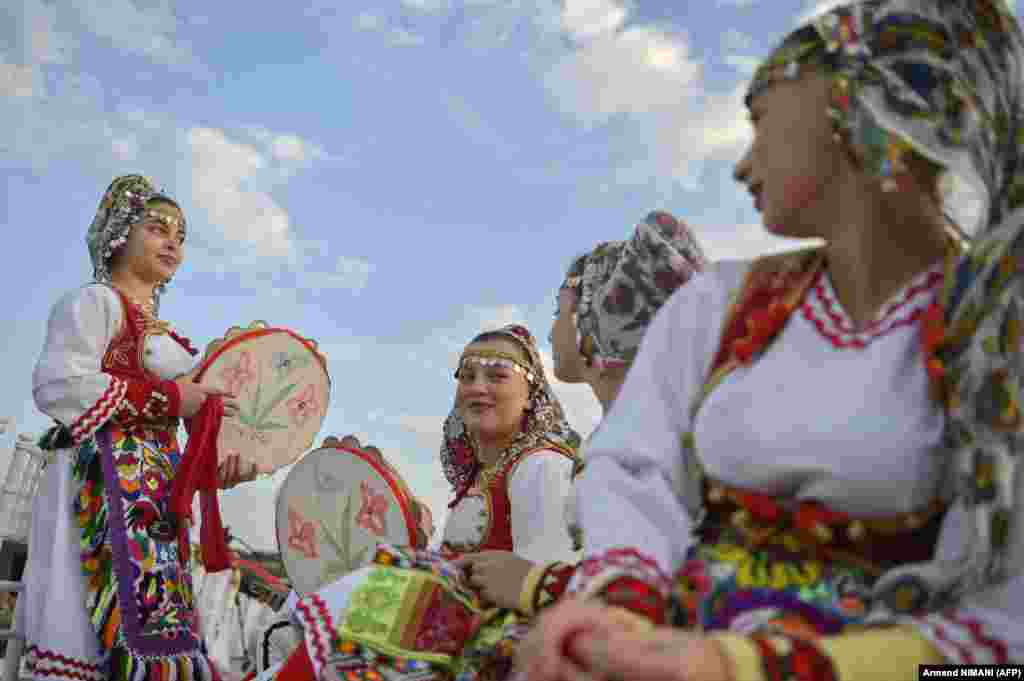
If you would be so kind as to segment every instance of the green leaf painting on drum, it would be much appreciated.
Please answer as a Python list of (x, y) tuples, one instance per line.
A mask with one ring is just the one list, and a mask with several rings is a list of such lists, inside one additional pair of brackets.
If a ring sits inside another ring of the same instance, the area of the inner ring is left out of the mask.
[[(325, 513), (321, 505), (319, 496), (314, 493), (314, 504), (318, 507), (320, 519), (319, 523), (324, 539), (333, 548), (336, 557), (324, 561), (322, 572), (322, 583), (329, 583), (359, 567), (364, 562), (370, 546), (365, 546), (353, 553), (352, 542), (353, 494), (337, 495), (335, 513)], [(386, 496), (379, 494), (364, 480), (360, 485), (362, 504), (355, 518), (356, 525), (380, 537), (386, 530), (384, 516), (390, 504)]]
[(250, 430), (249, 435), (255, 439), (265, 441), (264, 432), (287, 429), (288, 425), (272, 418), (273, 411), (284, 402), (292, 424), (301, 425), (319, 410), (315, 386), (308, 384), (296, 392), (299, 384), (288, 380), (292, 373), (309, 365), (313, 358), (308, 354), (280, 352), (275, 352), (269, 362), (271, 371), (267, 373), (249, 351), (241, 351), (234, 365), (227, 366), (220, 371), (220, 376), (227, 390), (240, 398), (238, 421)]

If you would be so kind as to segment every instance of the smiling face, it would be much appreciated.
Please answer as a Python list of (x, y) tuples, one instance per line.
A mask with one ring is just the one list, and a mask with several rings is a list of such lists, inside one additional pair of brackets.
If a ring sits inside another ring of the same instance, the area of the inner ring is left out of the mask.
[(821, 225), (827, 225), (832, 221), (827, 209), (835, 206), (835, 193), (840, 175), (851, 168), (841, 145), (833, 139), (833, 129), (827, 113), (830, 100), (831, 81), (819, 72), (813, 71), (795, 80), (779, 80), (764, 89), (750, 101), (750, 116), (754, 131), (751, 145), (735, 168), (734, 177), (749, 188), (766, 230), (779, 235), (798, 238), (817, 237), (829, 238), (821, 230)]
[[(474, 361), (465, 361), (459, 367), (455, 408), (471, 434), (482, 444), (504, 443), (512, 439), (520, 429), (523, 417), (529, 402), (530, 386), (525, 376), (509, 366), (495, 365), (487, 366)], [(472, 343), (466, 347), (462, 357), (505, 355), (516, 357), (522, 365), (529, 366), (530, 362), (524, 350), (511, 340), (491, 339)]]
[(112, 274), (125, 270), (129, 271), (133, 278), (155, 285), (171, 280), (184, 258), (184, 248), (185, 234), (183, 216), (178, 207), (164, 200), (153, 200), (148, 203), (143, 218), (130, 229), (126, 243), (112, 256), (110, 267)]

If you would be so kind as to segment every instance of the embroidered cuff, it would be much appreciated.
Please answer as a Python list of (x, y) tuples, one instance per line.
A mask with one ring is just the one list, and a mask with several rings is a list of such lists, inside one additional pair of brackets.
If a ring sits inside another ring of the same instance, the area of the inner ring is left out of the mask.
[(554, 563), (543, 565), (534, 565), (530, 570), (524, 580), (521, 590), (518, 603), (518, 610), (525, 615), (530, 616), (536, 613), (534, 606), (536, 592), (541, 581), (547, 571)]
[(667, 600), (671, 585), (654, 560), (634, 549), (614, 549), (600, 556), (585, 560), (576, 571), (574, 591), (585, 598), (597, 597), (609, 605), (624, 608), (644, 617), (656, 624), (662, 624), (666, 621)]
[(578, 565), (558, 562), (550, 564), (544, 573), (534, 594), (533, 607), (535, 612), (539, 612), (559, 600), (567, 591), (570, 583), (577, 570)]
[(576, 571), (577, 565), (558, 562), (552, 562), (544, 565), (534, 566), (530, 571), (524, 581), (519, 600), (519, 611), (526, 615), (531, 616), (536, 614), (559, 599), (568, 589), (569, 584)]
[(73, 446), (76, 445), (91, 436), (117, 412), (124, 399), (129, 386), (127, 381), (111, 376), (110, 383), (100, 398), (81, 415), (77, 420), (70, 424), (69, 429)]
[(907, 622), (944, 657), (944, 663), (965, 664), (1005, 664), (1010, 662), (1010, 648), (1008, 642), (989, 627), (984, 626), (979, 620), (965, 616), (953, 610), (943, 613), (935, 613), (911, 619)]
[(886, 627), (842, 634), (832, 637), (822, 638), (819, 642), (819, 648), (830, 657), (838, 679), (862, 681), (914, 681), (918, 679), (918, 664), (946, 664), (946, 659), (921, 634), (909, 627)]
[(840, 681), (831, 659), (813, 642), (798, 637), (778, 634), (766, 635), (755, 634), (751, 638), (758, 649), (761, 660), (762, 672), (764, 681)]

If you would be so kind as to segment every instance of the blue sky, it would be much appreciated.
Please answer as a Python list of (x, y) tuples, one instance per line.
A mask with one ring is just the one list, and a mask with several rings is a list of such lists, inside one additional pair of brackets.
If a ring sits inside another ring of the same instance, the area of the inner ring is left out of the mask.
[[(31, 403), (31, 372), (43, 340), (48, 309), (63, 292), (87, 282), (91, 273), (83, 238), (102, 191), (114, 175), (142, 171), (181, 201), (190, 224), (187, 260), (163, 302), (163, 315), (200, 345), (232, 326), (261, 318), (319, 340), (330, 362), (334, 391), (323, 435), (354, 432), (380, 446), (440, 518), (449, 494), (437, 461), (441, 425), (453, 398), (452, 371), (461, 346), (484, 326), (524, 321), (546, 345), (556, 286), (572, 256), (601, 240), (621, 238), (651, 209), (667, 209), (693, 226), (712, 258), (750, 256), (781, 245), (761, 231), (748, 196), (730, 180), (731, 168), (750, 135), (740, 97), (753, 66), (796, 21), (828, 3), (807, 0), (633, 0), (401, 0), (265, 3), (146, 0), (20, 0), (0, 10), (0, 215), (8, 251), (0, 276), (2, 324), (0, 416), (14, 417), (19, 432), (38, 432), (48, 424)], [(224, 494), (227, 522), (258, 547), (273, 547), (272, 495), (278, 476)], [(588, 434), (600, 411), (586, 387), (557, 385), (575, 426)]]

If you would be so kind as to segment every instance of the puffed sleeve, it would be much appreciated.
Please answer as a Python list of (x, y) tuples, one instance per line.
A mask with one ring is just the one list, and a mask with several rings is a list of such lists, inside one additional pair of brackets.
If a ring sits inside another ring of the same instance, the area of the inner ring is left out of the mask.
[(514, 553), (535, 563), (559, 559), (571, 560), (573, 554), (571, 538), (565, 525), (564, 510), (566, 497), (572, 485), (573, 460), (559, 452), (551, 450), (540, 450), (527, 456), (516, 465), (509, 478), (509, 496), (511, 503), (511, 527)]
[(682, 437), (690, 428), (689, 406), (702, 384), (716, 344), (731, 289), (735, 287), (746, 268), (740, 263), (721, 263), (694, 278), (671, 297), (651, 323), (616, 400), (583, 453), (586, 467), (575, 485), (576, 507), (584, 542), (584, 559), (569, 589), (586, 597), (597, 597), (661, 623), (669, 590), (669, 577), (686, 553), (692, 522), (681, 499), (684, 477)]
[(115, 415), (128, 422), (139, 417), (153, 418), (179, 416), (180, 394), (174, 381), (153, 381), (116, 377), (103, 372), (102, 359), (108, 347), (121, 328), (124, 317), (121, 303), (114, 292), (104, 285), (89, 285), (68, 293), (55, 304), (49, 317), (45, 344), (33, 375), (33, 397), (38, 408), (70, 431), (73, 445), (88, 438)]

